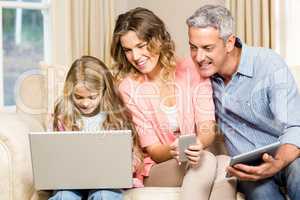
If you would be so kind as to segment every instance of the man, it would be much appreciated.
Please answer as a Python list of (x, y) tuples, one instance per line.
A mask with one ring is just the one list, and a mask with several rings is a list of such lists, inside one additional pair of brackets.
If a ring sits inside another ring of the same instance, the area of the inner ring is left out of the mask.
[(280, 190), (280, 186), (285, 186), (289, 197), (293, 200), (300, 200), (300, 150), (300, 98), (295, 81), (283, 59), (271, 50), (262, 48), (249, 47), (241, 42), (234, 34), (233, 27), (234, 23), (230, 12), (222, 6), (207, 5), (197, 10), (192, 16), (187, 19), (190, 49), (192, 58), (198, 69), (201, 76), (211, 78), (214, 91), (214, 98), (219, 126), (224, 135), (227, 148), (231, 156), (252, 150), (279, 140), (281, 144), (274, 157), (267, 154), (262, 155), (263, 163), (257, 166), (252, 166), (240, 164), (227, 168), (228, 172), (239, 179), (238, 189), (245, 194), (247, 199), (256, 200), (273, 199), (280, 200), (284, 198)]

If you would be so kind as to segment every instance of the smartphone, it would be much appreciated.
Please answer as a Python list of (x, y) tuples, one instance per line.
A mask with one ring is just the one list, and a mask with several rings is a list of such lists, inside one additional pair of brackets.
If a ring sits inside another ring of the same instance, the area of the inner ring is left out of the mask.
[(194, 135), (184, 135), (180, 136), (178, 141), (179, 155), (179, 160), (180, 162), (184, 162), (188, 161), (187, 155), (186, 155), (184, 151), (191, 145), (197, 144), (196, 143), (196, 136)]

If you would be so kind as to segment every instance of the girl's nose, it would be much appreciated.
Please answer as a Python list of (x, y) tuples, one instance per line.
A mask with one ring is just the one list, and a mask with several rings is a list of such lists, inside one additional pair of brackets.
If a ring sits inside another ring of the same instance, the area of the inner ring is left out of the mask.
[(87, 107), (89, 105), (89, 101), (87, 100), (83, 100), (81, 104), (83, 105), (81, 106)]

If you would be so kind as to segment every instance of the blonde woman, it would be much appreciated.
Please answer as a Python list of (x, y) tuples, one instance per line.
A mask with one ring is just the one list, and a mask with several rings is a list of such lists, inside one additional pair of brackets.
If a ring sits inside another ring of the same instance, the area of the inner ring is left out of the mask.
[[(212, 98), (212, 90), (210, 80), (201, 78), (191, 63), (183, 63), (179, 64), (175, 62), (174, 44), (163, 22), (152, 12), (144, 8), (136, 8), (118, 16), (114, 31), (111, 49), (111, 54), (116, 63), (114, 71), (119, 82), (120, 93), (126, 105), (132, 114), (134, 123), (138, 133), (140, 143), (145, 155), (143, 171), (137, 175), (139, 179), (144, 180), (144, 186), (181, 186), (182, 190), (180, 198), (184, 200), (209, 199), (216, 173), (217, 163), (215, 156), (209, 152), (205, 150), (215, 139), (215, 125), (214, 106)], [(185, 152), (188, 158), (188, 162), (178, 163), (178, 135), (193, 134), (197, 136), (197, 144), (190, 146)]]

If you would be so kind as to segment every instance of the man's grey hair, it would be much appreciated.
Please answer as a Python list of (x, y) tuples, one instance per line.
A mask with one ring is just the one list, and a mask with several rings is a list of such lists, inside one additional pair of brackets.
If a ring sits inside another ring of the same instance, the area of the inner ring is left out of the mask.
[(229, 10), (226, 8), (222, 6), (218, 5), (206, 5), (196, 10), (194, 14), (187, 19), (186, 22), (189, 27), (203, 28), (212, 27), (218, 30), (219, 30), (220, 37), (224, 40), (225, 43), (228, 38), (228, 37), (234, 33), (234, 21)]

